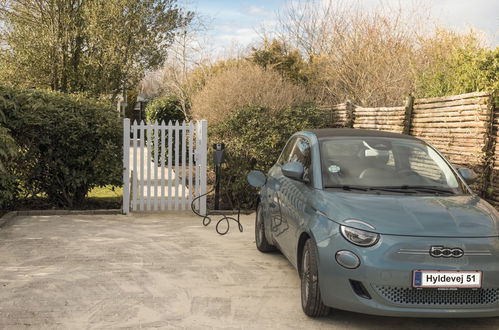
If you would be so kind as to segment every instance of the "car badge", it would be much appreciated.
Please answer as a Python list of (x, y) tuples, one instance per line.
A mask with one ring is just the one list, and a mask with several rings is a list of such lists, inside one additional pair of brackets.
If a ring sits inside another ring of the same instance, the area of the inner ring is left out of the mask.
[(429, 253), (432, 257), (437, 258), (460, 258), (464, 256), (464, 250), (460, 248), (450, 248), (442, 246), (431, 246)]

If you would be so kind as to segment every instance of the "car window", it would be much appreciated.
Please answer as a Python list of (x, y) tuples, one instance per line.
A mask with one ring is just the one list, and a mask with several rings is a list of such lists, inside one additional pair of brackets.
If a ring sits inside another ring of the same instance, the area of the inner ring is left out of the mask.
[(424, 142), (405, 139), (400, 139), (365, 137), (347, 137), (326, 139), (320, 141), (321, 163), (324, 187), (353, 186), (366, 188), (379, 187), (429, 187), (447, 190), (457, 194), (465, 193), (464, 187), (457, 177), (452, 169), (439, 154)]
[(441, 181), (443, 174), (436, 162), (431, 158), (428, 153), (421, 149), (417, 148), (413, 148), (409, 151), (410, 153), (408, 158), (409, 164), (409, 168), (413, 171), (422, 176), (436, 181)]
[(299, 162), (303, 164), (304, 170), (304, 174), (303, 179), (310, 182), (311, 176), (310, 170), (311, 160), (311, 150), (309, 141), (303, 137), (298, 137), (293, 147), (289, 157), (287, 161), (290, 162)]
[(295, 143), (296, 141), (296, 137), (294, 137), (290, 139), (284, 148), (277, 162), (278, 165), (282, 165), (287, 162), (288, 162), (289, 159)]

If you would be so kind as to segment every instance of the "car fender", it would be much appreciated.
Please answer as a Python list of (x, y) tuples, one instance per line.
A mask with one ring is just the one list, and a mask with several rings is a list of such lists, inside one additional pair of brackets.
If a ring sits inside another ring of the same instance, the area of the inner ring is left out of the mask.
[(328, 245), (330, 239), (337, 236), (339, 232), (339, 225), (333, 221), (320, 214), (316, 212), (316, 213), (307, 223), (303, 222), (298, 233), (297, 238), (297, 242), (296, 257), (293, 263), (296, 269), (299, 270), (299, 266), (301, 262), (301, 255), (303, 250), (303, 246), (307, 238), (311, 239), (315, 242), (316, 246)]

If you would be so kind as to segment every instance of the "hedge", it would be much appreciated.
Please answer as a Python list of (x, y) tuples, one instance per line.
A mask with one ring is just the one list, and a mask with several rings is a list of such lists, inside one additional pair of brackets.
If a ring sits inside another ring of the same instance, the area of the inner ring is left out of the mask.
[[(146, 106), (146, 118), (149, 123), (158, 122), (160, 125), (163, 120), (166, 125), (170, 122), (174, 125), (177, 120), (180, 124), (187, 119), (186, 118), (181, 106), (179, 99), (174, 95), (154, 99)], [(154, 135), (151, 147), (151, 158), (155, 160), (154, 149), (155, 149), (154, 142)], [(182, 150), (182, 130), (179, 133), (179, 150)], [(165, 149), (165, 164), (168, 164), (168, 147), (166, 144)], [(179, 162), (186, 158), (180, 151), (179, 153)], [(161, 150), (162, 146), (162, 139), (160, 139), (158, 145), (158, 150)], [(175, 145), (175, 138), (174, 135), (170, 138), (172, 145)], [(158, 166), (162, 163), (161, 156), (158, 156)], [(172, 164), (175, 164), (175, 157), (172, 155)]]
[(182, 122), (186, 119), (181, 106), (179, 99), (175, 96), (169, 96), (157, 98), (148, 103), (145, 111), (146, 113), (146, 117), (148, 122), (152, 123), (156, 121), (160, 124), (163, 120), (167, 125), (170, 120), (174, 123), (176, 121)]
[(253, 169), (258, 169), (265, 173), (273, 166), (285, 144), (292, 134), (300, 130), (325, 127), (325, 122), (319, 110), (310, 104), (294, 107), (289, 107), (277, 112), (264, 107), (256, 106), (248, 106), (232, 112), (227, 119), (209, 128), (209, 135), (210, 143), (226, 143), (226, 164), (222, 176), (222, 182), (223, 202), (234, 208), (240, 206), (245, 209), (254, 207), (256, 189), (250, 187), (246, 181), (246, 175)]
[(122, 130), (119, 118), (108, 102), (94, 100), (75, 95), (71, 95), (54, 92), (30, 89), (16, 89), (0, 86), (0, 110), (6, 115), (5, 126), (10, 132), (18, 148), (18, 154), (6, 164), (7, 177), (15, 179), (17, 193), (27, 197), (46, 196), (54, 206), (74, 208), (82, 204), (88, 191), (97, 186), (122, 185)]

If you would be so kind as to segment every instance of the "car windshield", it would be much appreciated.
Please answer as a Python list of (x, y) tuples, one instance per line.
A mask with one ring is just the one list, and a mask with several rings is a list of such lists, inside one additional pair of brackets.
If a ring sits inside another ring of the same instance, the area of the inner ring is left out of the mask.
[(320, 141), (321, 163), (323, 179), (325, 188), (337, 188), (347, 190), (360, 190), (369, 191), (374, 190), (392, 192), (401, 192), (453, 194), (463, 194), (466, 190), (462, 182), (443, 158), (431, 147), (422, 141), (405, 139), (372, 137), (336, 137)]

